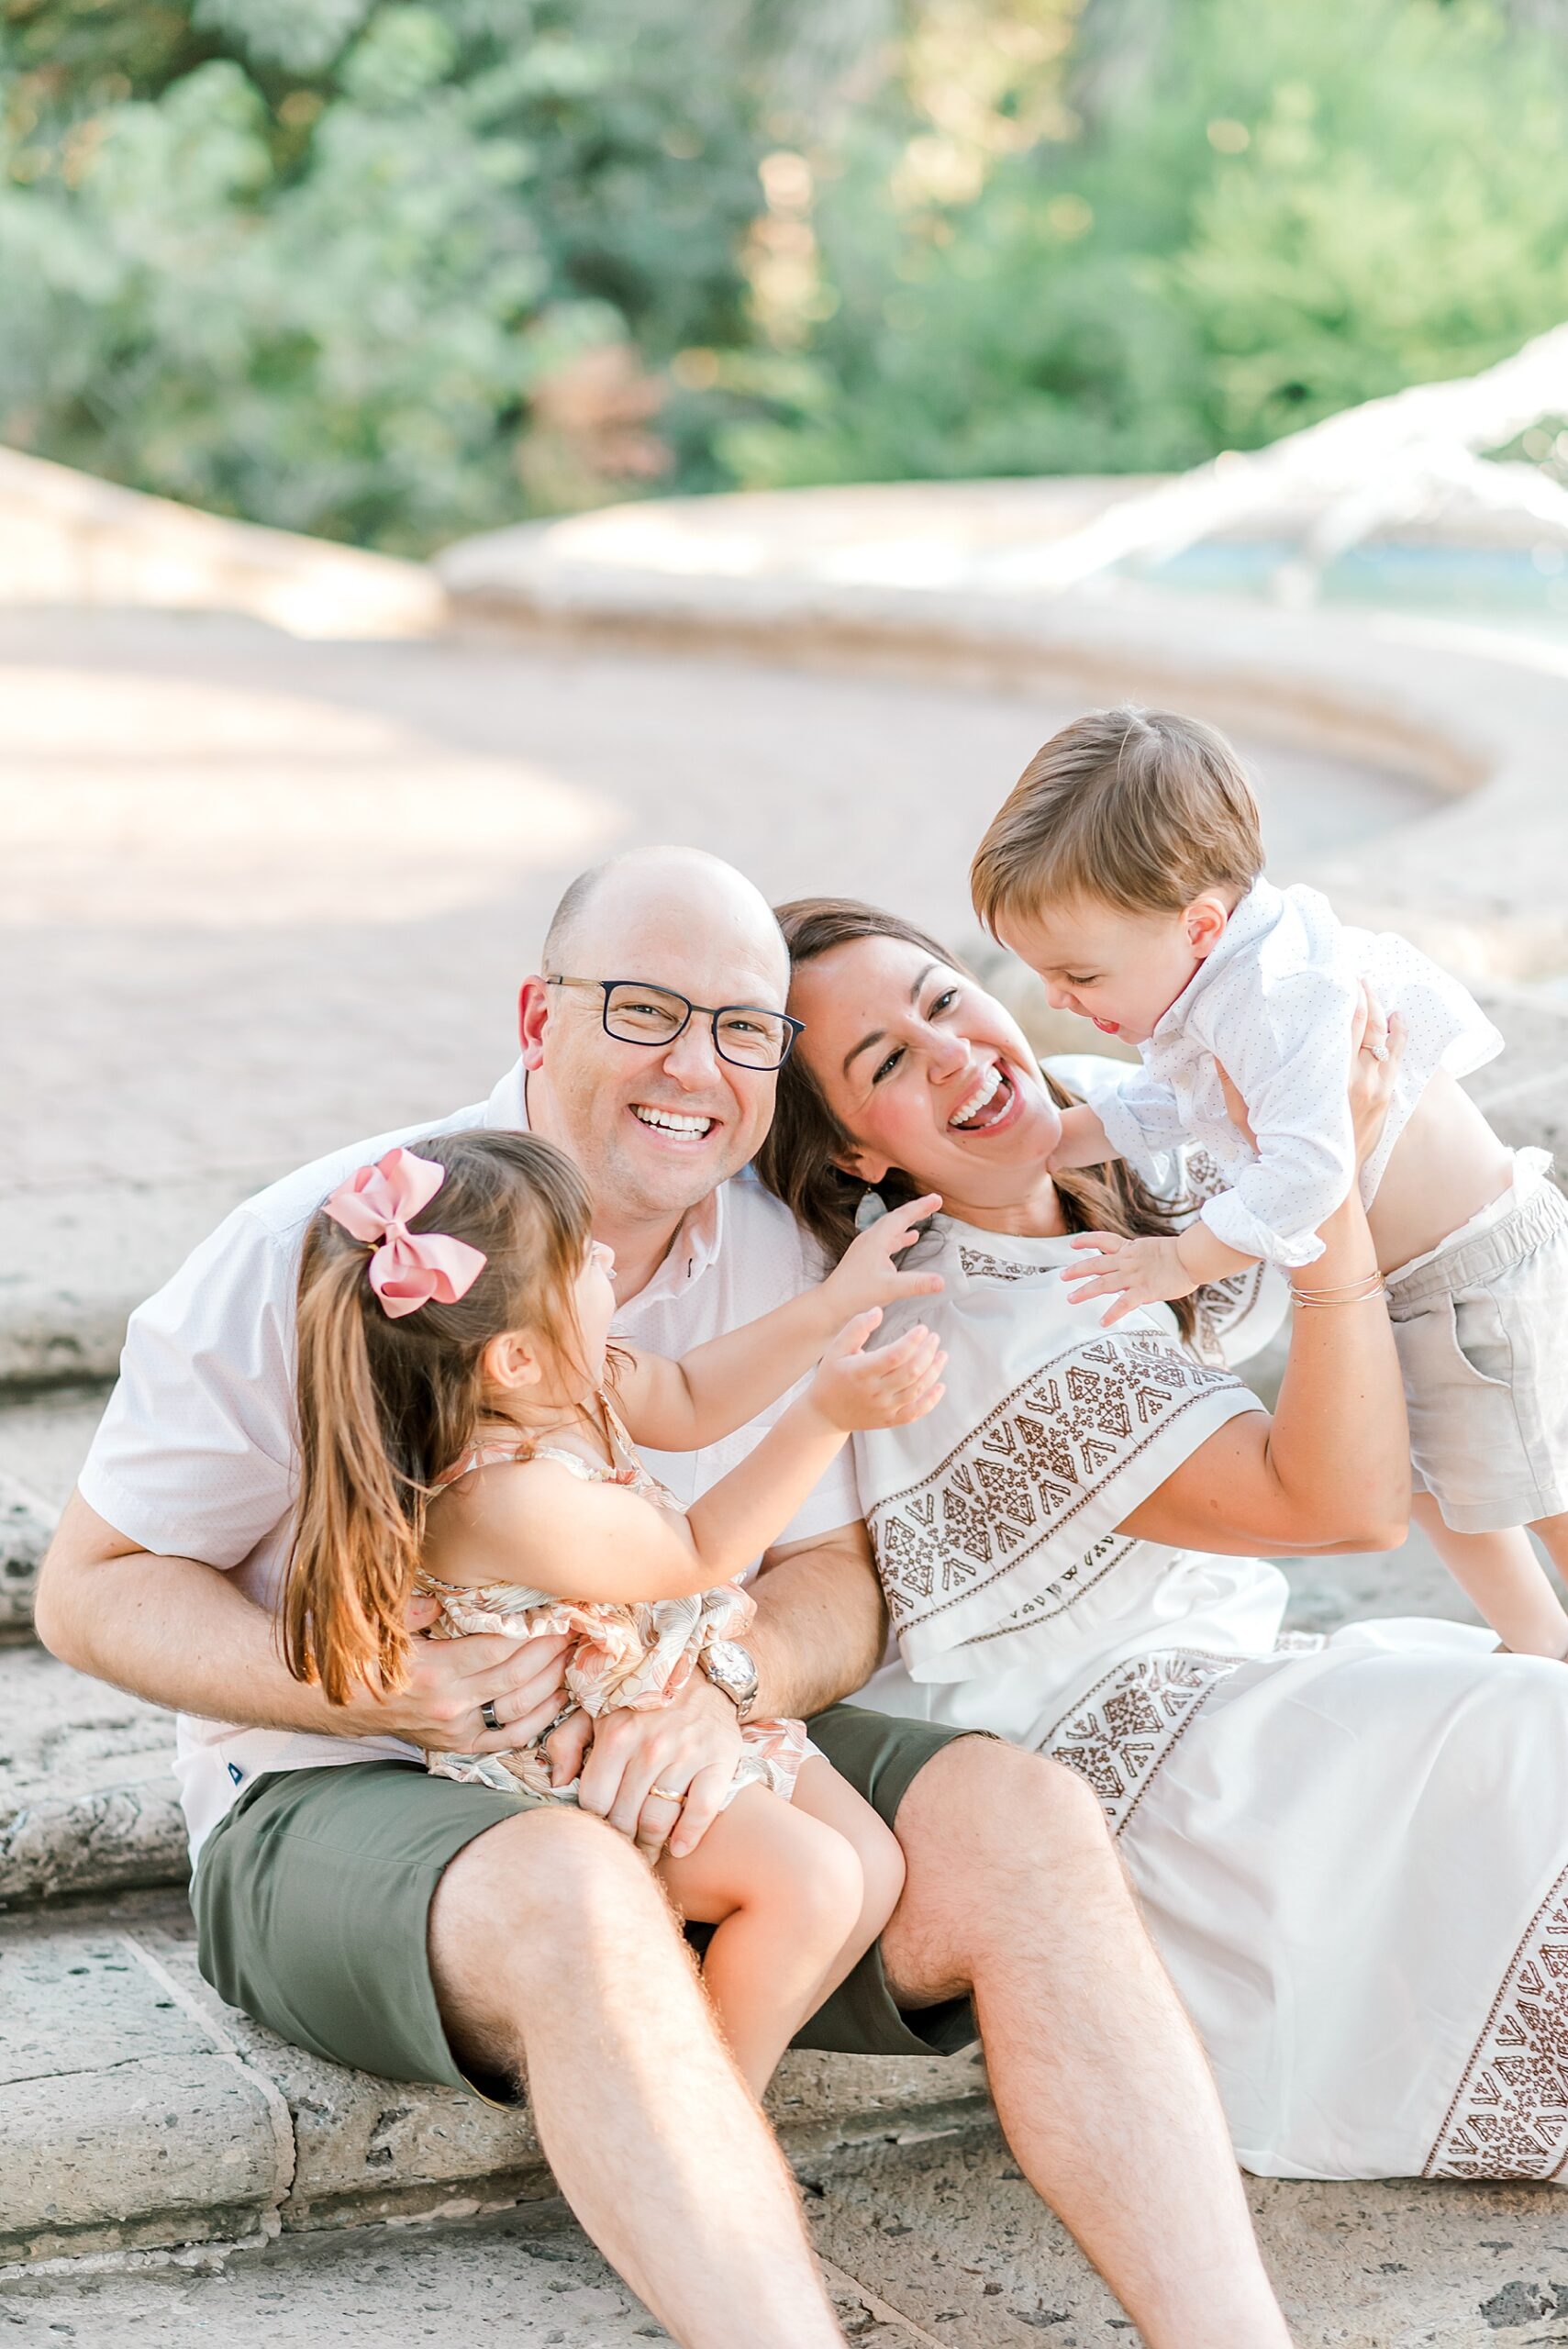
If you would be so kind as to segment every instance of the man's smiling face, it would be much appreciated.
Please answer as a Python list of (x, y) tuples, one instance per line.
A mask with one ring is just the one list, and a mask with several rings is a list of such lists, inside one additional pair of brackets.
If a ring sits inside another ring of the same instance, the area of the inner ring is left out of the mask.
[[(776, 1085), (774, 1074), (735, 1066), (717, 1054), (709, 1019), (697, 1012), (671, 1044), (653, 1046), (619, 1041), (605, 1032), (599, 988), (549, 986), (529, 981), (522, 999), (525, 1058), (530, 1065), (530, 1116), (576, 1158), (599, 1210), (632, 1222), (674, 1221), (753, 1157), (772, 1120)], [(772, 914), (759, 894), (732, 869), (695, 852), (651, 851), (614, 864), (602, 875), (551, 959), (551, 973), (593, 980), (636, 980), (708, 1006), (740, 1004), (783, 1012), (787, 992), (787, 957)]]

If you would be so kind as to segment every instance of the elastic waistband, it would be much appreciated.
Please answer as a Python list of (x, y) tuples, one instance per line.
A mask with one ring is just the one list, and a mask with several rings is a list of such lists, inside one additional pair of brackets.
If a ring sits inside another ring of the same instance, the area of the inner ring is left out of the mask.
[(1483, 1284), (1519, 1263), (1555, 1232), (1568, 1228), (1568, 1204), (1553, 1184), (1547, 1183), (1485, 1232), (1437, 1255), (1410, 1273), (1394, 1272), (1387, 1276), (1389, 1311), (1396, 1319), (1407, 1318), (1434, 1298)]

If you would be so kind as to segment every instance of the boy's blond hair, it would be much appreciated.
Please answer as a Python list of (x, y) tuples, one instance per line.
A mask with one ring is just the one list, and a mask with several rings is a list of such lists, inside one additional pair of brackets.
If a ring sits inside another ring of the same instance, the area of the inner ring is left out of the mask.
[(973, 861), (970, 885), (977, 915), (994, 935), (999, 921), (1052, 901), (1099, 901), (1130, 912), (1178, 912), (1207, 889), (1247, 892), (1264, 867), (1258, 808), (1238, 758), (1221, 736), (1200, 722), (1174, 714), (1125, 707), (1088, 714), (1059, 731), (1036, 753), (989, 827)]

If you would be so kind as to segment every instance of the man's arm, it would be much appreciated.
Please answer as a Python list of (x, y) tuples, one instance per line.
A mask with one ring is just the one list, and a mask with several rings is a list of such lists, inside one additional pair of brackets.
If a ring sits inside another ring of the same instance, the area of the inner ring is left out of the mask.
[(826, 1534), (776, 1547), (766, 1555), (753, 1591), (759, 1615), (746, 1641), (759, 1667), (760, 1684), (756, 1710), (765, 1717), (805, 1718), (854, 1693), (866, 1683), (881, 1661), (886, 1636), (886, 1608), (865, 1525), (857, 1520)]
[[(483, 1635), (448, 1642), (411, 1641), (409, 1687), (383, 1698), (364, 1688), (342, 1707), (331, 1704), (319, 1687), (295, 1681), (284, 1664), (273, 1620), (236, 1586), (230, 1575), (191, 1558), (153, 1554), (134, 1544), (74, 1494), (64, 1510), (40, 1576), (35, 1611), (37, 1635), (50, 1651), (72, 1666), (167, 1708), (249, 1727), (349, 1737), (388, 1735), (430, 1750), (499, 1751), (524, 1742), (553, 1719), (564, 1701), (560, 1665), (568, 1642), (560, 1638), (524, 1642)], [(408, 1620), (417, 1631), (434, 1618), (434, 1602), (415, 1601)], [(491, 1732), (479, 1716), (485, 1702), (493, 1704), (502, 1729)]]

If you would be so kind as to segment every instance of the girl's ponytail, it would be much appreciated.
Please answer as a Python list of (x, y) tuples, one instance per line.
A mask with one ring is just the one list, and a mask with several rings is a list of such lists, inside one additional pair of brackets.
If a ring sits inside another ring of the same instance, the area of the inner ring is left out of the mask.
[(364, 1251), (337, 1243), (317, 1223), (307, 1236), (301, 1275), (297, 1325), (301, 1484), (284, 1612), (284, 1657), (295, 1677), (321, 1685), (331, 1702), (344, 1703), (361, 1680), (391, 1691), (407, 1684), (407, 1637), (404, 1615), (423, 1537), (427, 1496), (424, 1486), (399, 1473), (388, 1453), (367, 1344)]
[(332, 1702), (344, 1703), (361, 1681), (379, 1694), (407, 1686), (410, 1651), (406, 1620), (438, 1478), (458, 1462), (484, 1410), (484, 1355), (488, 1340), (508, 1330), (531, 1330), (570, 1362), (578, 1341), (573, 1294), (591, 1233), (587, 1189), (573, 1163), (549, 1142), (524, 1133), (476, 1131), (444, 1135), (395, 1152), (341, 1186), (308, 1225), (298, 1279), (296, 1395), (301, 1479), (283, 1611), (284, 1658), (295, 1678), (319, 1684)]

